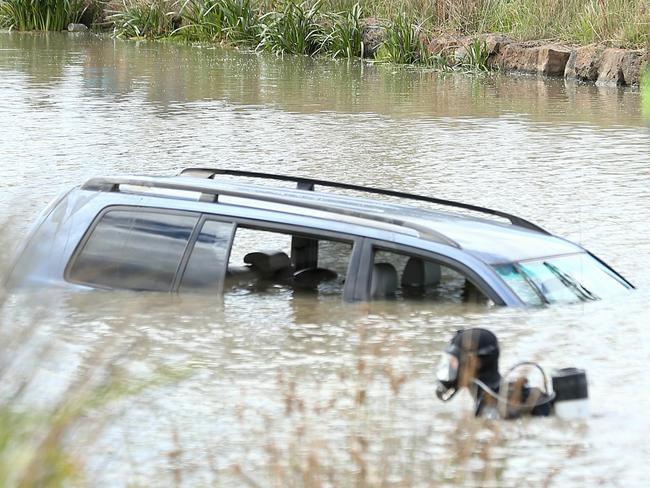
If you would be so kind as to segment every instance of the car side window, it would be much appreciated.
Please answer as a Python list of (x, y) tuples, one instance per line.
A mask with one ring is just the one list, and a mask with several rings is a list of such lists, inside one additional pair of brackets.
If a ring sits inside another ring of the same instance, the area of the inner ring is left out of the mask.
[(183, 275), (179, 291), (201, 290), (206, 291), (221, 291), (226, 269), (234, 223), (206, 220), (203, 224), (190, 255), (188, 262)]
[(393, 298), (404, 300), (424, 300), (442, 303), (486, 303), (487, 299), (469, 279), (458, 271), (438, 261), (404, 253), (375, 248), (373, 262), (370, 287), (370, 295), (372, 299)]
[(176, 214), (136, 209), (119, 209), (106, 212), (91, 230), (82, 248), (75, 253), (69, 266), (66, 276), (69, 281), (103, 287), (139, 290), (170, 291), (179, 265), (194, 227), (198, 220), (198, 216), (189, 214)]
[(243, 290), (272, 292), (315, 293), (319, 296), (342, 296), (353, 246), (352, 242), (333, 240), (325, 237), (309, 236), (298, 233), (265, 230), (245, 227), (238, 227), (235, 234), (226, 275), (224, 291), (234, 291), (238, 293)]

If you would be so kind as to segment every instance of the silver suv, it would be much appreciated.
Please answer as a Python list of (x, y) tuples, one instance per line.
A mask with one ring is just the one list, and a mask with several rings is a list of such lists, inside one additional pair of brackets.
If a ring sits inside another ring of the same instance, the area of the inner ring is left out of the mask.
[[(320, 180), (232, 170), (191, 168), (174, 177), (133, 177), (93, 178), (54, 201), (43, 213), (28, 238), (9, 277), (9, 285), (58, 284), (71, 287), (185, 292), (192, 291), (219, 294), (278, 289), (320, 296), (339, 296), (347, 301), (380, 299), (423, 300), (434, 302), (483, 302), (512, 306), (595, 300), (634, 288), (625, 278), (580, 246), (552, 235), (524, 219), (491, 209), (436, 198)], [(482, 218), (431, 210), (431, 204), (479, 213)], [(358, 193), (380, 195), (382, 201), (350, 195)], [(315, 187), (340, 189), (343, 193), (315, 191)], [(281, 182), (271, 187), (269, 180)]]

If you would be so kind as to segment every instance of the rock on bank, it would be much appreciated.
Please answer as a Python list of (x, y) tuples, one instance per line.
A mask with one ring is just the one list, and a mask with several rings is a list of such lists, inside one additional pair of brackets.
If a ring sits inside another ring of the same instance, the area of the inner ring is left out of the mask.
[[(488, 62), (491, 67), (507, 72), (533, 74), (571, 79), (602, 84), (635, 86), (639, 84), (644, 67), (650, 65), (650, 50), (641, 50), (610, 48), (600, 44), (577, 47), (536, 41), (518, 42), (504, 35), (498, 34), (489, 34), (480, 36), (444, 36), (427, 39), (429, 53), (452, 59), (457, 59), (463, 56), (468, 46), (478, 38), (483, 41), (489, 55)], [(372, 29), (364, 28), (364, 44), (376, 46), (380, 43), (381, 29), (373, 23)], [(365, 54), (374, 53), (376, 48)]]

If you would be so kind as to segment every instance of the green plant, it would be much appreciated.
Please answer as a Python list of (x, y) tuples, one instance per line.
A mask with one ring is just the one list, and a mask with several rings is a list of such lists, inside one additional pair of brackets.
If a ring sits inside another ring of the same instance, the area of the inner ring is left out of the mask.
[(330, 54), (334, 57), (342, 57), (351, 58), (356, 56), (363, 57), (363, 42), (361, 22), (362, 14), (362, 8), (357, 2), (348, 9), (344, 11), (328, 15), (327, 18), (328, 23), (322, 45), (322, 50)]
[(223, 18), (223, 29), (226, 39), (236, 44), (243, 43), (248, 43), (253, 44), (257, 42), (260, 27), (258, 20), (258, 15), (250, 0), (220, 0)]
[(459, 67), (465, 70), (483, 72), (491, 70), (488, 64), (489, 54), (486, 43), (480, 39), (476, 39), (465, 47), (464, 52), (459, 62)]
[(180, 15), (183, 20), (183, 25), (175, 30), (172, 34), (183, 36), (191, 40), (219, 40), (226, 39), (236, 44), (245, 43), (256, 44), (259, 29), (257, 13), (250, 0), (186, 0), (180, 10)]
[(186, 37), (191, 40), (215, 40), (222, 36), (223, 24), (223, 15), (219, 0), (186, 0), (183, 4), (180, 10), (180, 15), (183, 20), (183, 25), (174, 31), (174, 34)]
[(417, 24), (404, 14), (400, 13), (390, 24), (386, 30), (385, 37), (376, 55), (376, 60), (402, 64), (423, 63), (428, 63), (429, 57), (425, 44), (423, 40), (422, 24)]
[(115, 36), (132, 38), (139, 37), (157, 38), (169, 35), (180, 26), (180, 18), (178, 14), (178, 2), (163, 0), (123, 0), (121, 8), (107, 16), (107, 21), (113, 24)]
[(641, 90), (642, 112), (643, 116), (648, 120), (650, 120), (650, 66), (647, 66), (642, 76), (641, 81)]
[(65, 29), (68, 24), (78, 22), (86, 8), (85, 0), (0, 0), (0, 25), (20, 31), (30, 31), (34, 30), (45, 31), (59, 31)]
[(318, 21), (321, 4), (320, 0), (310, 5), (308, 2), (297, 3), (293, 0), (286, 0), (281, 11), (270, 11), (260, 18), (261, 26), (260, 41), (257, 47), (278, 54), (300, 54), (311, 55), (317, 52), (322, 45), (323, 31)]

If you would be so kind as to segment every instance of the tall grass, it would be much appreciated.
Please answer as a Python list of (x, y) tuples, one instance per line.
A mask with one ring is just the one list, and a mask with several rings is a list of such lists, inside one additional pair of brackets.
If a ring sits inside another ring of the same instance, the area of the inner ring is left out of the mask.
[(0, 0), (0, 26), (21, 31), (60, 31), (65, 29), (69, 23), (78, 22), (86, 8), (86, 2), (82, 0)]
[(268, 12), (261, 17), (261, 30), (259, 48), (278, 54), (294, 54), (313, 55), (322, 47), (323, 29), (319, 21), (321, 4), (320, 0), (311, 4), (307, 1), (298, 3), (294, 0), (285, 0), (280, 10)]
[(183, 36), (189, 40), (227, 40), (235, 44), (257, 44), (260, 28), (257, 9), (253, 5), (250, 0), (186, 0), (181, 7), (179, 14), (182, 19), (183, 25), (174, 32), (175, 35)]
[[(258, 44), (260, 31), (265, 33), (263, 46), (273, 51), (300, 52), (318, 49), (313, 41), (318, 32), (308, 35), (300, 32), (312, 11), (320, 20), (307, 29), (311, 31), (325, 27), (325, 37), (334, 25), (344, 45), (332, 45), (330, 54), (342, 55), (348, 51), (357, 52), (355, 16), (362, 11), (366, 16), (394, 22), (401, 16), (414, 20), (424, 28), (436, 32), (451, 32), (471, 35), (489, 32), (501, 32), (522, 40), (535, 39), (549, 39), (578, 44), (602, 42), (624, 47), (650, 46), (650, 5), (647, 0), (363, 0), (314, 0), (301, 2), (297, 0), (122, 0), (106, 2), (102, 0), (0, 0), (0, 26), (21, 30), (63, 30), (68, 23), (78, 21), (89, 4), (105, 4), (110, 11), (108, 20), (113, 22), (118, 35), (137, 37), (164, 37), (182, 27), (178, 33), (192, 39), (216, 39), (248, 44)], [(293, 34), (301, 45), (289, 50), (285, 49)], [(279, 39), (281, 35), (288, 36), (288, 43)]]
[(478, 38), (465, 46), (462, 56), (458, 60), (458, 67), (465, 70), (479, 72), (484, 72), (489, 71), (490, 68), (488, 63), (489, 53), (486, 43)]
[(645, 118), (650, 122), (650, 66), (647, 66), (642, 76), (641, 81), (641, 89), (642, 109), (642, 113)]
[(363, 56), (363, 39), (361, 21), (363, 12), (359, 2), (355, 4), (343, 11), (337, 13), (329, 14), (326, 21), (326, 34), (322, 42), (322, 49), (334, 57), (342, 57), (346, 58), (359, 57)]
[(170, 35), (179, 26), (178, 9), (178, 1), (162, 0), (123, 0), (117, 10), (111, 11), (105, 20), (113, 24), (115, 35), (130, 38), (141, 37), (156, 38)]
[[(502, 32), (522, 40), (535, 39), (551, 39), (572, 43), (610, 42), (615, 45), (631, 47), (636, 46), (650, 46), (650, 5), (647, 0), (378, 0), (363, 3), (364, 11), (373, 17), (393, 18), (402, 12), (425, 23), (427, 28), (435, 31), (456, 32), (469, 35), (490, 32)], [(334, 5), (339, 5), (342, 0), (328, 0)]]
[(383, 41), (377, 53), (377, 59), (381, 61), (386, 61), (401, 64), (409, 64), (422, 62), (426, 62), (428, 58), (426, 46), (424, 41), (422, 24), (417, 23), (413, 20), (401, 12), (393, 20), (386, 29), (386, 33)]

